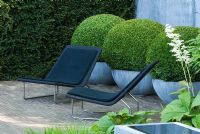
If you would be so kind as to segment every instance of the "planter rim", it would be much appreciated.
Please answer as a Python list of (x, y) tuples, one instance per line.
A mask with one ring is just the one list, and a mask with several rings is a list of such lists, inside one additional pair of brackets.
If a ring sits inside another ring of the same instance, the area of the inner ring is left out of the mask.
[[(153, 82), (159, 81), (157, 82), (161, 81), (159, 82), (172, 83), (178, 83), (182, 81), (173, 82), (175, 81), (167, 81), (159, 79), (153, 79)], [(200, 83), (200, 82), (196, 81), (194, 82), (191, 83)]]
[(128, 70), (116, 69), (112, 69), (112, 71), (121, 71), (134, 72), (139, 72), (141, 71), (133, 70)]

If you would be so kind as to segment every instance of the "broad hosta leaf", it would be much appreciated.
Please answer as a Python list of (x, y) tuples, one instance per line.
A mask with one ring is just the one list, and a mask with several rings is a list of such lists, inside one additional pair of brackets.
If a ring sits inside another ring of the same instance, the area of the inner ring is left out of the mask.
[(170, 93), (171, 94), (178, 94), (178, 95), (186, 91), (187, 91), (187, 87), (184, 87), (174, 92)]
[(193, 101), (192, 106), (190, 107), (194, 108), (196, 106), (200, 106), (200, 92), (198, 92), (198, 93), (194, 100)]
[(106, 132), (109, 127), (113, 125), (112, 121), (111, 121), (107, 115), (103, 116), (102, 119), (101, 117), (99, 121), (94, 124), (91, 128), (92, 131), (97, 132), (99, 131)]
[(182, 104), (188, 111), (189, 112), (191, 108), (191, 96), (190, 92), (186, 91), (184, 92), (178, 96), (178, 97)]
[(179, 100), (175, 100), (173, 101), (169, 104), (166, 107), (161, 113), (161, 120), (162, 122), (175, 121), (181, 121), (182, 117), (186, 114), (190, 114), (189, 113), (186, 107), (181, 104), (183, 103)]
[(192, 119), (192, 123), (196, 128), (200, 128), (200, 114), (198, 115), (197, 115), (193, 118)]
[(135, 124), (146, 123), (151, 120), (150, 119), (149, 116), (153, 115), (157, 111), (143, 111), (137, 112), (133, 114), (130, 113), (128, 109), (123, 109), (118, 112), (112, 112), (106, 113), (108, 114), (104, 116), (91, 127), (91, 131), (94, 132), (99, 132), (99, 131), (103, 132), (107, 134), (112, 134), (114, 129), (114, 125), (131, 124)]
[(107, 134), (113, 134), (114, 133), (114, 129), (115, 125), (110, 126), (107, 130), (106, 133)]

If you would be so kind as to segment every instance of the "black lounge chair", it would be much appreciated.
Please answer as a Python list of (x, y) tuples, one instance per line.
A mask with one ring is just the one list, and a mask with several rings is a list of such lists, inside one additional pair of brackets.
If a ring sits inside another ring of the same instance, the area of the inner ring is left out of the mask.
[(30, 97), (28, 98), (26, 97), (26, 93), (25, 82), (33, 83), (46, 84), (51, 85), (55, 85), (55, 88), (54, 95), (46, 95), (49, 96), (54, 96), (54, 102), (56, 102), (56, 96), (59, 90), (59, 86), (67, 86), (72, 87), (77, 86), (82, 87), (86, 86), (88, 80), (101, 52), (101, 49), (96, 47), (82, 46), (74, 46), (68, 45), (63, 51), (61, 55), (56, 62), (48, 74), (44, 79), (26, 78), (19, 78), (16, 80), (24, 82), (24, 99), (30, 99), (42, 97), (47, 97), (45, 96)]
[(136, 98), (129, 92), (143, 79), (145, 75), (149, 73), (154, 66), (159, 62), (157, 61), (156, 61), (151, 64), (150, 64), (139, 73), (125, 88), (117, 92), (113, 93), (101, 91), (89, 88), (83, 87), (76, 87), (67, 92), (66, 97), (70, 97), (72, 100), (72, 117), (76, 119), (96, 119), (94, 118), (85, 118), (75, 117), (73, 111), (74, 106), (73, 99), (81, 100), (82, 102), (82, 111), (83, 109), (83, 101), (89, 102), (102, 105), (109, 106), (114, 104), (121, 100), (129, 109), (130, 110), (131, 110), (130, 106), (122, 99), (126, 94), (128, 94), (136, 101), (137, 101), (137, 110), (139, 110), (139, 103)]

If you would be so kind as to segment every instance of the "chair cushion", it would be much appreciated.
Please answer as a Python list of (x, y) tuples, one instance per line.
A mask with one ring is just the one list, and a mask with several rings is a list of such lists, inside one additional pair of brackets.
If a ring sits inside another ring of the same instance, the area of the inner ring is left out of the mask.
[(116, 98), (117, 93), (111, 93), (97, 90), (93, 89), (86, 88), (82, 87), (76, 87), (74, 88), (67, 93), (68, 94), (75, 96), (82, 97), (80, 98), (85, 98), (98, 101), (105, 101), (103, 102), (111, 101)]
[(24, 78), (19, 78), (16, 80), (26, 82), (36, 83), (43, 84), (55, 85), (58, 83), (50, 81), (49, 81), (42, 79), (35, 78), (23, 77)]
[(51, 71), (50, 71), (48, 75), (45, 79), (49, 80), (50, 81), (55, 81), (69, 84), (74, 85), (79, 85), (84, 79), (90, 69), (91, 66), (95, 60), (96, 56), (98, 52), (97, 50), (83, 49), (79, 49), (71, 47), (70, 48), (66, 48), (53, 67)]

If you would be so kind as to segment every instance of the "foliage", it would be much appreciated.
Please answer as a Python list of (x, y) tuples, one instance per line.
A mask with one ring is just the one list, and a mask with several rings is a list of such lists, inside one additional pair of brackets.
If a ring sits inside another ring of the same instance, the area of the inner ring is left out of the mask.
[(101, 133), (112, 134), (114, 131), (114, 126), (116, 125), (131, 124), (135, 124), (146, 123), (150, 121), (150, 120), (149, 116), (154, 114), (156, 112), (152, 111), (140, 111), (133, 114), (130, 113), (128, 109), (122, 109), (121, 111), (117, 112), (111, 112), (101, 118), (100, 119), (100, 120), (94, 123), (90, 130), (92, 131), (90, 132), (96, 132)]
[(106, 60), (112, 68), (116, 69), (133, 70), (138, 71), (142, 69), (145, 65), (145, 61), (146, 61), (145, 57), (147, 49), (151, 43), (151, 41), (155, 38), (157, 34), (164, 30), (162, 25), (158, 23), (151, 20), (145, 19), (132, 19), (119, 24), (113, 27), (109, 32), (105, 40), (103, 47), (104, 51), (103, 52), (103, 56), (104, 60)]
[(3, 76), (0, 78), (5, 80), (12, 79), (22, 76), (30, 76), (43, 77), (49, 70), (54, 62), (60, 54), (65, 45), (69, 44), (73, 32), (76, 26), (83, 20), (88, 17), (92, 15), (103, 13), (108, 13), (117, 15), (126, 18), (132, 18), (134, 13), (134, 5), (132, 0), (122, 1), (112, 0), (114, 1), (90, 1), (86, 0), (72, 1), (41, 0), (37, 1), (27, 0), (26, 1), (22, 0), (4, 0), (4, 2), (8, 4), (10, 9), (9, 14), (13, 22), (9, 29), (4, 29), (1, 34), (0, 39), (0, 57), (5, 61), (2, 65)]
[[(159, 66), (153, 69), (152, 74), (155, 78), (160, 79), (167, 81), (180, 81), (185, 79), (184, 76), (181, 65), (179, 61), (176, 61), (176, 58), (172, 55), (173, 54), (169, 51), (173, 48), (167, 44), (171, 41), (170, 40), (166, 35), (164, 32), (161, 32), (152, 42), (152, 43), (147, 52), (146, 59), (147, 63), (151, 63), (152, 61), (159, 60)], [(185, 26), (178, 26), (180, 27), (176, 27), (175, 33), (179, 33), (181, 36), (180, 38), (185, 41), (195, 38), (198, 34), (198, 28), (191, 27)], [(193, 71), (190, 69), (192, 71), (191, 73), (193, 80), (194, 81), (198, 81), (199, 77), (198, 75), (194, 75), (194, 71)], [(188, 44), (186, 41), (186, 47)]]
[[(0, 36), (1, 38), (4, 34), (3, 31), (9, 31), (11, 27), (12, 23), (12, 19), (9, 15), (10, 8), (9, 5), (4, 2), (5, 1), (0, 0)], [(3, 75), (2, 64), (3, 66), (4, 60), (1, 56), (0, 61), (0, 77), (4, 76)]]
[(26, 132), (24, 133), (29, 134), (89, 134), (90, 132), (89, 133), (89, 128), (84, 126), (80, 126), (74, 125), (75, 126), (71, 126), (64, 128), (59, 127), (49, 128), (45, 128), (43, 132), (35, 131), (31, 129), (26, 130)]
[(8, 4), (1, 0), (0, 1), (0, 32), (1, 34), (4, 28), (5, 27), (9, 27), (11, 22), (12, 22), (12, 20), (10, 16), (9, 15), (10, 8)]
[(114, 131), (114, 127), (115, 125), (132, 124), (137, 124), (150, 122), (151, 119), (150, 118), (151, 115), (155, 114), (155, 111), (140, 111), (133, 114), (130, 113), (128, 109), (125, 108), (117, 112), (110, 112), (105, 115), (92, 125), (92, 127), (90, 128), (84, 125), (72, 125), (68, 127), (62, 127), (64, 128), (59, 127), (49, 128), (45, 128), (43, 132), (39, 131), (37, 131), (30, 129), (28, 129), (24, 132), (27, 134), (106, 134), (112, 134)]
[(196, 72), (194, 73), (199, 73), (200, 71), (200, 32), (197, 37), (194, 39), (189, 40), (188, 43), (190, 44), (190, 48), (189, 50), (192, 56), (191, 68), (195, 70)]
[(116, 16), (109, 14), (102, 14), (98, 15), (92, 16), (84, 20), (77, 28), (73, 34), (71, 42), (71, 44), (79, 45), (92, 46), (96, 46), (101, 48), (104, 42), (104, 40), (107, 34), (111, 28), (115, 26), (115, 25), (120, 23), (124, 21), (126, 21), (125, 20), (117, 16)]
[(163, 111), (161, 113), (161, 121), (164, 122), (179, 122), (196, 127), (196, 128), (200, 128), (200, 108), (200, 92), (198, 93), (196, 97), (192, 97), (189, 91), (185, 90), (182, 89), (180, 94), (177, 99), (173, 101), (165, 107)]
[(192, 85), (192, 82), (191, 75), (190, 71), (189, 66), (191, 62), (191, 58), (192, 60), (190, 53), (188, 49), (189, 47), (184, 44), (184, 40), (181, 40), (180, 38), (180, 34), (178, 33), (174, 33), (175, 29), (176, 28), (174, 28), (168, 24), (167, 24), (165, 28), (165, 32), (167, 37), (171, 39), (171, 42), (167, 44), (173, 48), (169, 51), (171, 51), (173, 56), (176, 57), (176, 61), (179, 61), (181, 64), (182, 70), (183, 68), (183, 73), (185, 78), (185, 82), (187, 86), (188, 91), (190, 91), (194, 97), (193, 83)]

